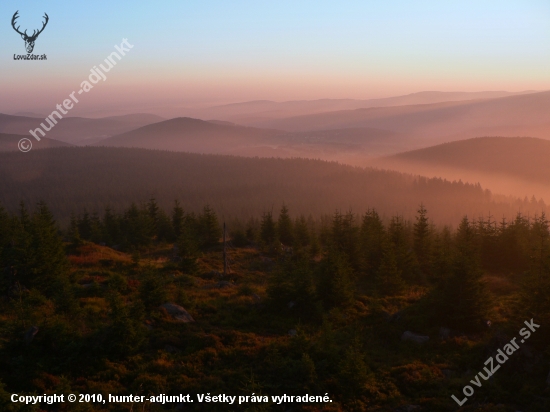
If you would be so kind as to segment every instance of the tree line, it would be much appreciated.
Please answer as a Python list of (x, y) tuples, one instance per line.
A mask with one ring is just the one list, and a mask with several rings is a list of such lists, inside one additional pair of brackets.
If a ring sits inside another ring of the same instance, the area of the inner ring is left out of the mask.
[[(487, 273), (507, 276), (522, 283), (525, 294), (525, 309), (537, 314), (549, 313), (550, 269), (549, 224), (544, 212), (532, 218), (518, 214), (514, 220), (497, 222), (490, 216), (472, 221), (465, 215), (456, 230), (431, 223), (425, 205), (420, 205), (414, 222), (395, 215), (385, 222), (376, 210), (371, 209), (360, 215), (351, 211), (335, 213), (316, 220), (302, 215), (292, 218), (287, 206), (283, 205), (276, 217), (271, 210), (244, 223), (234, 219), (227, 237), (233, 247), (256, 247), (277, 263), (268, 291), (274, 306), (294, 305), (316, 317), (322, 310), (351, 305), (360, 290), (379, 296), (396, 295), (413, 286), (433, 288), (431, 305), (439, 308), (433, 321), (455, 327), (478, 328), (489, 315), (492, 300), (482, 279)], [(119, 214), (107, 208), (102, 216), (85, 212), (71, 217), (70, 225), (64, 229), (59, 228), (47, 206), (40, 202), (31, 214), (22, 203), (18, 213), (12, 214), (0, 209), (0, 266), (4, 268), (4, 286), (12, 288), (18, 284), (27, 288), (36, 286), (61, 302), (69, 302), (65, 297), (71, 294), (67, 276), (68, 266), (65, 255), (64, 241), (74, 245), (89, 241), (134, 253), (163, 244), (173, 244), (174, 255), (182, 271), (194, 273), (202, 253), (220, 248), (222, 230), (218, 216), (212, 208), (205, 206), (201, 213), (185, 212), (177, 200), (169, 214), (162, 210), (153, 198), (141, 205), (133, 204)]]

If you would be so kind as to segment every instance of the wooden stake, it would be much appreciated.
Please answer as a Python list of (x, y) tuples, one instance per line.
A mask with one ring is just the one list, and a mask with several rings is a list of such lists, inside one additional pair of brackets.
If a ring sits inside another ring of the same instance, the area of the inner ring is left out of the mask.
[(224, 267), (223, 272), (224, 278), (227, 274), (227, 264), (226, 245), (226, 226), (224, 221), (223, 228), (223, 263)]

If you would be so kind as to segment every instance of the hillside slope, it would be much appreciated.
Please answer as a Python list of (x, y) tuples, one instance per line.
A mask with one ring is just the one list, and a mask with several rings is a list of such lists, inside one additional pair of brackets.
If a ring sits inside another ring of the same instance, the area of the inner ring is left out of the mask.
[(447, 143), (431, 147), (398, 154), (390, 157), (394, 159), (463, 169), (502, 174), (523, 178), (527, 180), (550, 183), (550, 141), (536, 138), (522, 137), (482, 137)]
[(374, 166), (389, 168), (405, 172), (412, 172), (430, 176), (436, 176), (473, 182), (480, 182), (485, 186), (499, 192), (519, 196), (529, 196), (533, 194), (540, 197), (548, 198), (550, 194), (550, 141), (536, 138), (520, 137), (483, 137), (452, 142), (412, 151), (401, 153), (371, 162)]
[(129, 147), (211, 154), (228, 154), (244, 156), (277, 157), (305, 157), (329, 160), (344, 160), (350, 156), (379, 156), (396, 153), (410, 148), (409, 143), (403, 136), (386, 130), (371, 128), (358, 128), (319, 130), (292, 133), (271, 129), (264, 129), (242, 126), (223, 121), (206, 121), (189, 118), (177, 118), (142, 127), (123, 134), (98, 141), (95, 146)]
[(72, 212), (83, 210), (102, 212), (106, 205), (119, 210), (126, 207), (132, 202), (144, 202), (154, 196), (165, 210), (172, 208), (175, 199), (179, 199), (187, 211), (198, 211), (208, 202), (221, 216), (246, 218), (284, 203), (295, 213), (316, 216), (333, 213), (337, 209), (361, 212), (374, 207), (387, 217), (398, 213), (408, 217), (414, 216), (421, 201), (427, 206), (434, 221), (455, 224), (467, 213), (473, 216), (490, 212), (513, 217), (519, 208), (541, 212), (542, 204), (532, 204), (509, 199), (505, 201), (495, 200), (491, 194), (478, 186), (435, 179), (417, 178), (395, 172), (351, 167), (331, 162), (303, 159), (245, 158), (228, 156), (181, 153), (122, 148), (75, 147), (33, 151), (26, 153), (0, 153), (0, 203), (15, 211), (22, 200), (31, 205), (40, 200), (46, 201), (58, 217), (66, 220)]
[(490, 99), (518, 94), (501, 91), (479, 92), (450, 92), (425, 91), (406, 95), (384, 98), (362, 100), (354, 99), (334, 99), (302, 100), (278, 102), (266, 100), (250, 101), (216, 106), (199, 109), (190, 109), (184, 110), (185, 116), (200, 118), (204, 120), (213, 119), (227, 120), (243, 124), (252, 125), (258, 122), (273, 119), (343, 110), (352, 110), (362, 108), (398, 106), (407, 105), (430, 104), (451, 101), (457, 101), (481, 99)]
[(148, 125), (126, 133), (108, 138), (96, 143), (96, 145), (103, 146), (130, 147), (165, 150), (197, 152), (202, 153), (227, 153), (242, 147), (261, 147), (276, 143), (274, 137), (281, 134), (281, 132), (270, 130), (245, 127), (231, 124), (225, 124), (218, 122), (211, 122), (188, 118), (176, 118)]
[(371, 127), (406, 134), (420, 143), (430, 142), (434, 144), (455, 139), (492, 135), (499, 136), (530, 136), (544, 138), (550, 138), (550, 92), (535, 93), (483, 100), (389, 107), (383, 107), (340, 111), (259, 122), (257, 127), (268, 127), (291, 131), (303, 131), (317, 129), (333, 129), (357, 127)]
[[(79, 117), (66, 117), (61, 120), (47, 133), (46, 137), (52, 139), (58, 140), (73, 144), (90, 144), (100, 139), (129, 131), (148, 124), (164, 120), (159, 116), (147, 114), (131, 114), (131, 115), (108, 117), (95, 119)], [(44, 118), (37, 118), (31, 117), (0, 114), (0, 133), (29, 135), (29, 130), (34, 130), (40, 127), (41, 123), (47, 124)]]
[(35, 141), (32, 137), (28, 135), (24, 135), (10, 134), (0, 133), (0, 152), (9, 151), (18, 151), (18, 143), (21, 139), (26, 138), (32, 140), (32, 150), (44, 149), (56, 147), (66, 147), (71, 146), (70, 144), (52, 139), (42, 138), (40, 142)]

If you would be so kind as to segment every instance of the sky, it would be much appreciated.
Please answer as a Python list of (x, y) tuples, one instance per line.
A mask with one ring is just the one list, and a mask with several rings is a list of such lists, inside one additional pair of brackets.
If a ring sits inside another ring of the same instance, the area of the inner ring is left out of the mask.
[[(4, 1), (0, 3), (0, 68), (1, 88), (0, 113), (27, 111), (48, 113), (86, 80), (92, 68), (100, 64), (126, 38), (133, 47), (107, 75), (107, 79), (82, 97), (77, 109), (83, 113), (109, 112), (121, 109), (152, 112), (163, 107), (196, 107), (251, 100), (305, 100), (327, 98), (367, 99), (400, 95), (421, 91), (550, 90), (550, 2), (546, 0), (442, 0), (278, 1), (140, 1), (125, 2), (97, 0), (92, 2), (42, 1)], [(19, 10), (18, 25), (30, 32), (41, 27), (44, 11), (50, 16), (48, 26), (38, 37), (33, 54), (47, 54), (46, 61), (14, 60), (14, 55), (26, 54), (23, 39), (11, 28), (11, 17)]]

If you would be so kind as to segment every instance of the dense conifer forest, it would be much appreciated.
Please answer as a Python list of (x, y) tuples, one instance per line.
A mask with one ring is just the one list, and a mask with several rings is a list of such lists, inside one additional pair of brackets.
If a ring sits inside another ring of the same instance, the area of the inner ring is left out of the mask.
[(346, 166), (338, 163), (309, 159), (250, 158), (157, 151), (140, 149), (95, 147), (71, 147), (32, 151), (28, 153), (0, 153), (0, 202), (11, 212), (16, 212), (21, 200), (30, 205), (44, 200), (60, 224), (68, 224), (71, 213), (85, 211), (101, 215), (107, 206), (120, 214), (131, 202), (140, 203), (154, 196), (162, 209), (169, 210), (175, 199), (180, 199), (182, 206), (188, 211), (200, 212), (204, 204), (209, 204), (225, 220), (236, 218), (245, 220), (271, 210), (274, 206), (283, 202), (295, 213), (316, 219), (337, 209), (363, 211), (374, 207), (385, 221), (397, 214), (413, 220), (419, 203), (424, 202), (431, 206), (430, 217), (436, 223), (457, 226), (465, 213), (475, 219), (490, 212), (496, 219), (513, 219), (517, 212), (533, 216), (546, 208), (541, 198), (532, 197), (521, 199), (497, 196), (479, 185), (410, 175), (384, 170)]
[(46, 203), (20, 204), (15, 211), (0, 210), (0, 387), (1, 411), (106, 411), (229, 410), (225, 404), (72, 404), (69, 409), (59, 409), (59, 405), (23, 406), (8, 401), (9, 394), (98, 393), (117, 395), (199, 394), (258, 395), (329, 395), (332, 402), (324, 404), (251, 404), (233, 406), (231, 410), (264, 411), (454, 411), (460, 409), (451, 396), (463, 400), (463, 389), (496, 353), (531, 319), (541, 327), (469, 398), (460, 411), (546, 411), (550, 406), (550, 393), (547, 385), (550, 330), (550, 225), (544, 213), (499, 220), (464, 216), (455, 229), (432, 223), (429, 204), (419, 204), (412, 220), (398, 215), (383, 218), (375, 208), (359, 213), (341, 209), (315, 218), (294, 211), (284, 204), (248, 217), (229, 220), (224, 240), (223, 221), (211, 205), (192, 212), (177, 201), (165, 209), (153, 199), (116, 210), (106, 209), (100, 214), (76, 209), (66, 224), (58, 224)]

